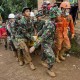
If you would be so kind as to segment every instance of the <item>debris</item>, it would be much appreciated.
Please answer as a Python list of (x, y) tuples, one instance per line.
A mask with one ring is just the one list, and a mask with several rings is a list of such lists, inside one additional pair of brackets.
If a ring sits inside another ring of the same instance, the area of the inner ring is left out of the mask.
[(70, 54), (67, 54), (67, 57), (70, 57)]

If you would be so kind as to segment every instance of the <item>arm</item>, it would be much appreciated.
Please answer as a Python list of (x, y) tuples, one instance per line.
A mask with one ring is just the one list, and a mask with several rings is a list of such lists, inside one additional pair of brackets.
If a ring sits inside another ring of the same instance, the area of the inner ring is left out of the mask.
[(23, 20), (22, 19), (19, 23), (18, 34), (23, 37), (30, 39), (30, 40), (34, 41), (34, 39), (28, 32), (28, 28), (25, 21)]
[(74, 29), (74, 25), (73, 20), (71, 15), (70, 17), (70, 21), (69, 25), (71, 34), (74, 34), (75, 33)]
[(52, 35), (53, 31), (53, 30), (52, 26), (49, 25), (48, 27), (50, 28), (46, 28), (46, 29), (43, 33), (41, 37), (39, 37), (38, 41), (34, 43), (34, 47), (37, 48), (42, 42), (46, 40)]

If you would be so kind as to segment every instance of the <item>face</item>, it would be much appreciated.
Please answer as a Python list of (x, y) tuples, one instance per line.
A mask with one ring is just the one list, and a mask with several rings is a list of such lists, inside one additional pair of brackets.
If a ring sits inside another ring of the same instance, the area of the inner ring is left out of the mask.
[(6, 25), (6, 23), (2, 23), (2, 26), (5, 27)]
[(68, 16), (69, 15), (70, 9), (66, 9), (62, 8), (62, 15)]
[(14, 18), (10, 18), (9, 20), (10, 22), (14, 22), (16, 20)]
[(54, 22), (55, 22), (55, 19), (57, 18), (51, 18), (51, 21)]
[(41, 20), (41, 16), (40, 16), (36, 18), (38, 19), (36, 20)]
[(62, 14), (66, 13), (65, 12), (65, 9), (64, 8), (60, 9), (62, 10)]
[(28, 8), (23, 14), (24, 16), (29, 17), (30, 17), (30, 10)]
[(65, 9), (65, 12), (69, 13), (70, 11), (70, 9)]

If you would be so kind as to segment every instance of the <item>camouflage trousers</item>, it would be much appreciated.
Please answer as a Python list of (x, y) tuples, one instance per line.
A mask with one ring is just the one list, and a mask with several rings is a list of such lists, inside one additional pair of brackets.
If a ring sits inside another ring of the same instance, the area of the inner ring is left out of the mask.
[(48, 68), (49, 69), (51, 69), (52, 68), (55, 61), (55, 54), (54, 53), (51, 45), (46, 43), (44, 43), (40, 46), (42, 46), (43, 53), (41, 54), (42, 58), (43, 61), (47, 60)]
[(30, 55), (29, 50), (28, 41), (25, 39), (18, 39), (18, 57), (20, 61), (28, 60), (26, 61), (31, 62), (32, 60), (31, 56)]

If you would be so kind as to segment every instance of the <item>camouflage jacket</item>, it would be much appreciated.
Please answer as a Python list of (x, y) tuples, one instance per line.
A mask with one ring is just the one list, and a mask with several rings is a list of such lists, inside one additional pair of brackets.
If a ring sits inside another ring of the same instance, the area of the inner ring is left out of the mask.
[(19, 22), (19, 26), (17, 32), (19, 36), (19, 37), (23, 38), (27, 38), (28, 39), (33, 40), (33, 37), (32, 37), (34, 34), (34, 26), (33, 22), (29, 19), (27, 19), (23, 16)]
[(40, 21), (35, 21), (34, 25), (36, 30), (37, 30), (38, 33), (41, 29), (42, 29), (45, 24), (45, 21), (43, 20), (38, 20)]
[(54, 22), (53, 24), (50, 20), (47, 25), (42, 28), (42, 30), (37, 34), (39, 35), (38, 42), (35, 42), (34, 45), (35, 49), (36, 48), (41, 44), (48, 43), (46, 44), (52, 45), (53, 43), (54, 34), (55, 30), (55, 27)]
[(11, 36), (15, 35), (16, 32), (14, 22), (13, 23), (9, 22), (8, 21), (7, 28), (7, 29), (10, 35)]

